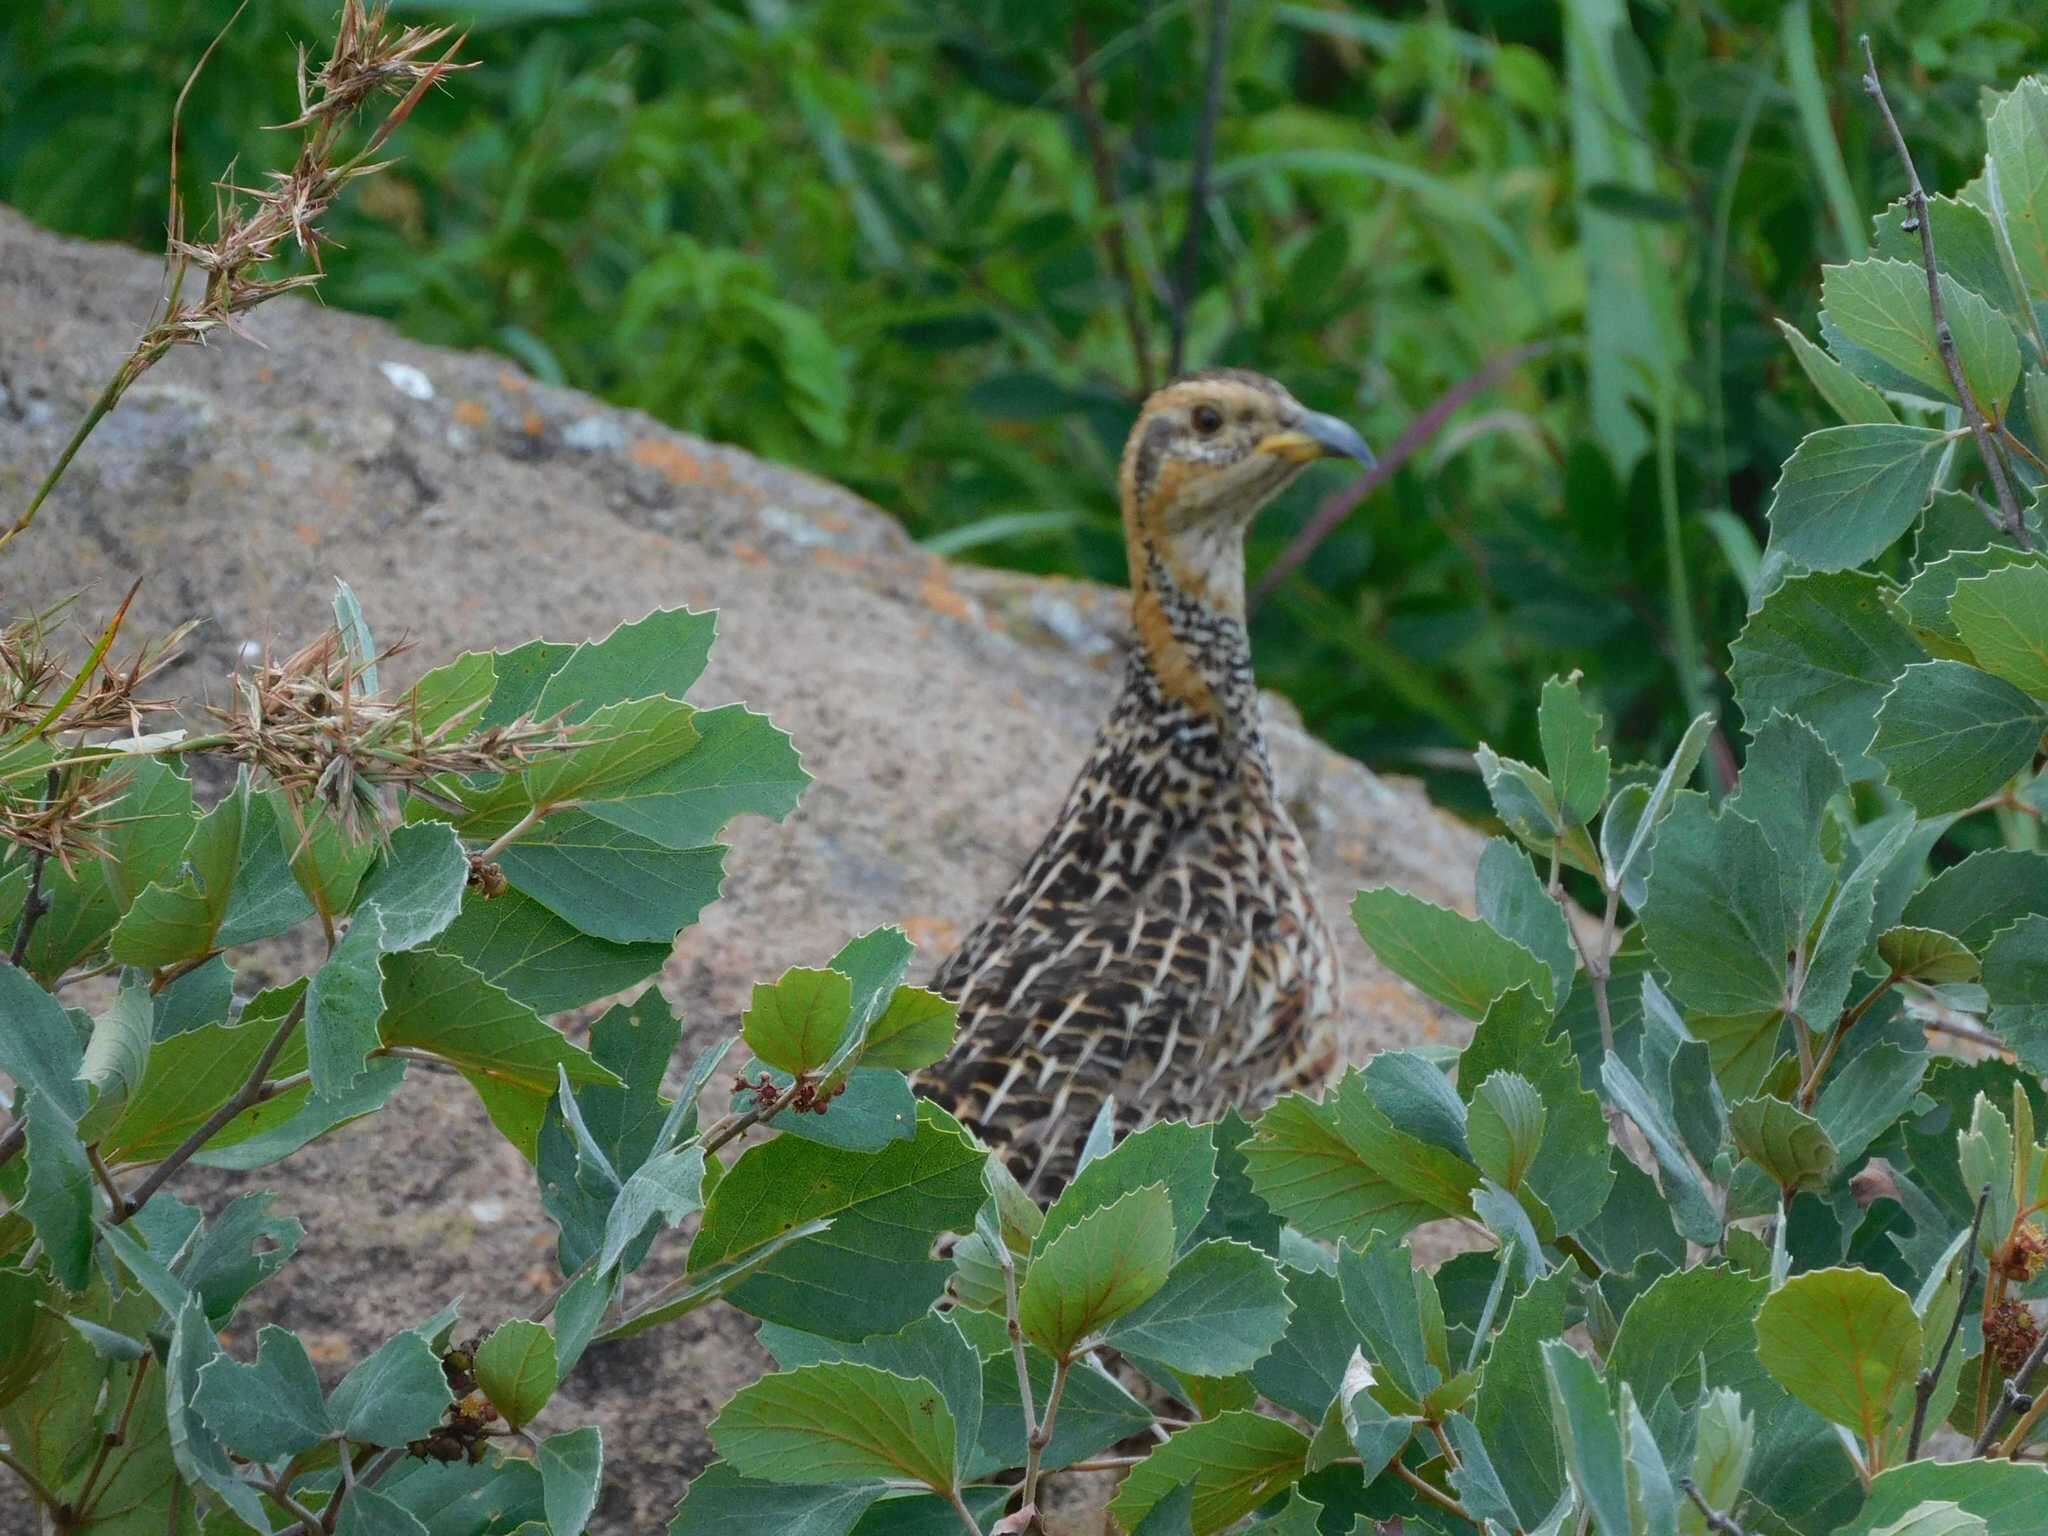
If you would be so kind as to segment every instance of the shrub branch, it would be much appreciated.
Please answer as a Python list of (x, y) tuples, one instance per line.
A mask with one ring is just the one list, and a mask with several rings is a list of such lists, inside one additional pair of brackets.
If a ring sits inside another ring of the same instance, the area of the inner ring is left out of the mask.
[(170, 1154), (155, 1166), (115, 1210), (112, 1219), (117, 1226), (141, 1210), (151, 1197), (220, 1130), (242, 1112), (262, 1100), (267, 1075), (302, 1020), (308, 991), (302, 990), (238, 1091), (217, 1109)]
[(1908, 188), (1906, 199), (1912, 224), (1917, 227), (1938, 351), (1991, 482), (2000, 512), (2000, 526), (2024, 550), (2033, 546), (1987, 419), (1963, 371), (1940, 291), (1940, 277), (1926, 195), (1908, 145), (1889, 104), (1880, 79), (1869, 36), (1859, 38), (1866, 62), (1863, 88), (1874, 99), (1903, 166)]
[(1957, 1340), (1974, 1283), (1978, 1239), (1991, 1190), (1987, 1183), (1980, 1191), (1964, 1251), (1964, 1269), (1956, 1307), (1939, 1356), (1932, 1369), (1923, 1369), (1916, 1380), (1915, 1405), (1906, 1455), (1906, 1461), (1919, 1458), (1925, 1422), (1931, 1400)]

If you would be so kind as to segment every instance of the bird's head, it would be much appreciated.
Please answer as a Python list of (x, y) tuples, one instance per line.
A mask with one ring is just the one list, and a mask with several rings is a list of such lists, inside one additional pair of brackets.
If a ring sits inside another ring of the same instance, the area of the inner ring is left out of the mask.
[(1243, 534), (1257, 513), (1313, 460), (1326, 457), (1350, 458), (1369, 466), (1374, 458), (1357, 431), (1336, 418), (1305, 409), (1281, 384), (1257, 374), (1239, 370), (1213, 370), (1184, 377), (1155, 392), (1144, 404), (1121, 459), (1120, 490), (1134, 584), (1142, 590), (1151, 561), (1160, 561), (1184, 592), (1213, 606), (1241, 613), (1243, 605)]

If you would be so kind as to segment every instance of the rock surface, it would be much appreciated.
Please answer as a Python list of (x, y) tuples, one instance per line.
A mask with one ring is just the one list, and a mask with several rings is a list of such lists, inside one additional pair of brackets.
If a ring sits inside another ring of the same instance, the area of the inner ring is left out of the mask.
[[(1052, 815), (1114, 689), (1123, 618), (1116, 593), (952, 566), (919, 552), (887, 514), (835, 486), (528, 379), (502, 358), (435, 351), (311, 302), (280, 301), (252, 316), (257, 339), (176, 353), (142, 380), (92, 438), (32, 530), (0, 556), (7, 617), (82, 590), (81, 619), (96, 622), (137, 576), (145, 579), (126, 634), (156, 634), (187, 618), (205, 619), (164, 691), (218, 699), (239, 659), (306, 640), (327, 622), (334, 577), (352, 583), (381, 639), (415, 642), (395, 670), (410, 675), (461, 650), (595, 636), (656, 606), (719, 607), (720, 637), (697, 701), (747, 700), (792, 733), (817, 781), (786, 824), (735, 823), (724, 898), (682, 939), (660, 983), (687, 1018), (686, 1052), (731, 1029), (752, 981), (827, 958), (849, 934), (901, 922), (928, 969), (1008, 878)], [(416, 1071), (389, 1110), (244, 1180), (188, 1169), (177, 1189), (211, 1209), (246, 1182), (272, 1187), (308, 1233), (288, 1276), (254, 1295), (236, 1331), (274, 1319), (300, 1330), (330, 1377), (371, 1344), (460, 1291), (472, 1323), (529, 1310), (549, 1285), (552, 1237), (529, 1168), (490, 1128), (460, 1079)], [(1390, 882), (1468, 911), (1478, 838), (1431, 808), (1415, 785), (1382, 779), (1308, 738), (1276, 707), (1272, 746), (1344, 946), (1349, 1051), (1454, 1037), (1460, 1025), (1379, 967), (1341, 916), (1362, 883)], [(13, 516), (143, 324), (158, 290), (159, 263), (133, 251), (61, 240), (0, 209), (0, 506)], [(600, 1422), (607, 1446), (607, 1492), (593, 1532), (657, 1532), (709, 1448), (703, 1428), (727, 1395), (765, 1365), (745, 1317), (716, 1307), (623, 1344), (592, 1350), (542, 1423)], [(0, 1504), (0, 1530), (27, 1530), (25, 1510)], [(681, 1262), (673, 1239), (644, 1274)]]

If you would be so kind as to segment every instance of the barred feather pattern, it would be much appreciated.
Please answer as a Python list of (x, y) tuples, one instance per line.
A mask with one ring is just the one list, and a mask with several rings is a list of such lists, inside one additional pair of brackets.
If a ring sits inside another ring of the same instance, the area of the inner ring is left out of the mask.
[(1232, 1106), (1252, 1114), (1289, 1089), (1319, 1086), (1337, 1057), (1329, 1024), (1338, 982), (1336, 952), (1311, 896), (1305, 845), (1274, 789), (1243, 620), (1186, 597), (1156, 560), (1144, 578), (1209, 691), (1207, 709), (1164, 687), (1154, 659), (1142, 645), (1133, 652), (1121, 693), (1050, 832), (1003, 897), (939, 970), (932, 985), (961, 1005), (959, 1044), (919, 1085), (1001, 1151), (1021, 1183), (1047, 1194), (1071, 1178), (1085, 1134), (1106, 1098), (1114, 1096), (1118, 1128), (1125, 1133), (1162, 1118), (1214, 1118)]

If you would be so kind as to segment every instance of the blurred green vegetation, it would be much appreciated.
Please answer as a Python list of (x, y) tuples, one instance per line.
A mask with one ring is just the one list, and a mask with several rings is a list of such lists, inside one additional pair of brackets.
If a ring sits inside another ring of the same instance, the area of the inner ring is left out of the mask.
[[(1817, 4), (1484, 0), (1355, 8), (1308, 0), (479, 0), (395, 5), (395, 16), (468, 24), (475, 70), (423, 105), (396, 141), (403, 163), (343, 200), (324, 293), (329, 304), (386, 316), (422, 341), (503, 350), (530, 370), (846, 482), (888, 508), (935, 548), (1009, 566), (1121, 579), (1112, 466), (1143, 385), (1164, 376), (1176, 308), (1185, 310), (1187, 362), (1265, 369), (1317, 407), (1348, 415), (1383, 452), (1436, 401), (1512, 347), (1544, 344), (1462, 405), (1257, 608), (1259, 666), (1329, 741), (1382, 767), (1425, 774), (1452, 804), (1484, 805), (1464, 750), (1481, 738), (1528, 756), (1539, 680), (1581, 666), (1629, 756), (1665, 751), (1694, 708), (1718, 704), (1777, 464), (1822, 414), (1772, 323), (1812, 324), (1822, 263), (1864, 253), (1871, 215), (1904, 188), (1859, 86), (1853, 34), (1868, 30), (1929, 187), (1957, 186), (1980, 167), (1979, 93), (2044, 62), (2027, 6), (1981, 0)], [(170, 104), (230, 8), (225, 0), (15, 0), (0, 23), (0, 197), (52, 228), (155, 246), (162, 241)], [(259, 129), (295, 115), (291, 46), (321, 54), (333, 23), (329, 0), (252, 0), (191, 95), (182, 156), (195, 209), (225, 166), (250, 183), (288, 143)], [(1216, 10), (1229, 15), (1210, 176), (1189, 303), (1175, 301)], [(1265, 518), (1254, 537), (1254, 580), (1342, 480), (1322, 469)]]

